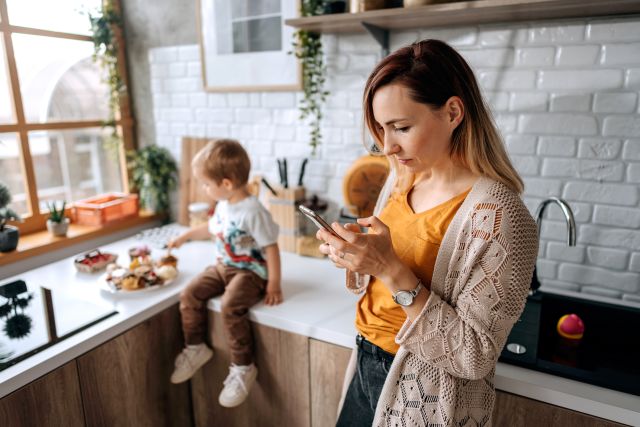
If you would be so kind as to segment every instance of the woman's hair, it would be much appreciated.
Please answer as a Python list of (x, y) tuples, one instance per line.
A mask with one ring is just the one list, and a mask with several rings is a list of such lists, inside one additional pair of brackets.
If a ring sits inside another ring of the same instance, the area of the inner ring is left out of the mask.
[(237, 140), (229, 139), (222, 139), (211, 141), (195, 155), (192, 161), (192, 167), (200, 171), (203, 175), (212, 180), (217, 184), (221, 183), (224, 178), (228, 179), (236, 186), (240, 186), (247, 183), (251, 167), (249, 156), (242, 146)]
[[(383, 138), (376, 124), (372, 105), (374, 96), (378, 89), (392, 83), (401, 85), (407, 89), (412, 100), (439, 110), (453, 96), (459, 97), (464, 105), (464, 117), (451, 136), (450, 155), (476, 174), (486, 176), (502, 183), (517, 193), (522, 193), (524, 187), (521, 178), (512, 165), (490, 112), (481, 94), (473, 72), (462, 56), (446, 43), (438, 40), (424, 40), (399, 49), (380, 61), (369, 77), (364, 90), (363, 103), (364, 121), (379, 148), (383, 146)], [(397, 186), (403, 180), (399, 170)]]

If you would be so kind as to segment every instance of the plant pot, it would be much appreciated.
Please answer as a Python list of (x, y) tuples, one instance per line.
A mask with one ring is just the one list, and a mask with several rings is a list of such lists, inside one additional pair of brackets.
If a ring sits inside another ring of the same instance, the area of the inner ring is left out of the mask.
[(19, 237), (19, 231), (15, 226), (5, 225), (3, 230), (0, 233), (0, 252), (9, 252), (14, 250), (17, 248)]
[(323, 11), (324, 14), (329, 14), (344, 13), (346, 10), (346, 1), (344, 0), (334, 0), (327, 3), (325, 3)]
[(47, 220), (47, 228), (52, 235), (60, 237), (66, 236), (68, 228), (70, 222), (69, 218), (64, 218), (63, 222), (54, 222), (51, 220)]

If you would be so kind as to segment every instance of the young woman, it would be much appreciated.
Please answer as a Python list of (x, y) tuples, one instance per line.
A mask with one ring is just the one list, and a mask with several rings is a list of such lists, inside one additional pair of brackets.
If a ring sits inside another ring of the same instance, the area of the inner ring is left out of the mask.
[(344, 241), (318, 230), (317, 237), (325, 242), (320, 248), (339, 267), (348, 269), (347, 287), (363, 294), (356, 309), (357, 346), (345, 379), (345, 390), (338, 426), (490, 425), (495, 395), (493, 380), (496, 363), (505, 341), (524, 306), (538, 250), (537, 226), (520, 198), (524, 184), (512, 166), (470, 67), (455, 50), (442, 41), (426, 40), (395, 51), (379, 63), (367, 81), (363, 98), (364, 120), (377, 145), (389, 159), (393, 170), (381, 193), (374, 216), (357, 220), (360, 226), (368, 227), (368, 233), (360, 233), (356, 226), (331, 225)]

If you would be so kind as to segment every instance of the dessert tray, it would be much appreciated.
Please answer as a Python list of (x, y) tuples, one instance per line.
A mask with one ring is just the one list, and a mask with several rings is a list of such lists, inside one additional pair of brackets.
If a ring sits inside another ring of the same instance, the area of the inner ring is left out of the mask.
[(113, 294), (134, 294), (159, 289), (172, 283), (178, 275), (177, 264), (177, 259), (169, 253), (157, 260), (153, 260), (147, 246), (129, 249), (131, 261), (128, 266), (124, 266), (113, 263), (107, 266), (107, 272), (98, 279), (101, 289)]

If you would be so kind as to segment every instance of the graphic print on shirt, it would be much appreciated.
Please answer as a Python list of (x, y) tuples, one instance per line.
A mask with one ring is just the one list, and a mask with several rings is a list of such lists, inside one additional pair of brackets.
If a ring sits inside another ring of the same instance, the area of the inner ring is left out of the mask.
[(245, 231), (239, 228), (237, 223), (233, 220), (229, 220), (226, 228), (219, 217), (214, 216), (216, 244), (219, 260), (226, 265), (253, 271), (262, 278), (266, 279), (267, 275), (266, 262), (263, 256), (260, 248), (252, 236)]

